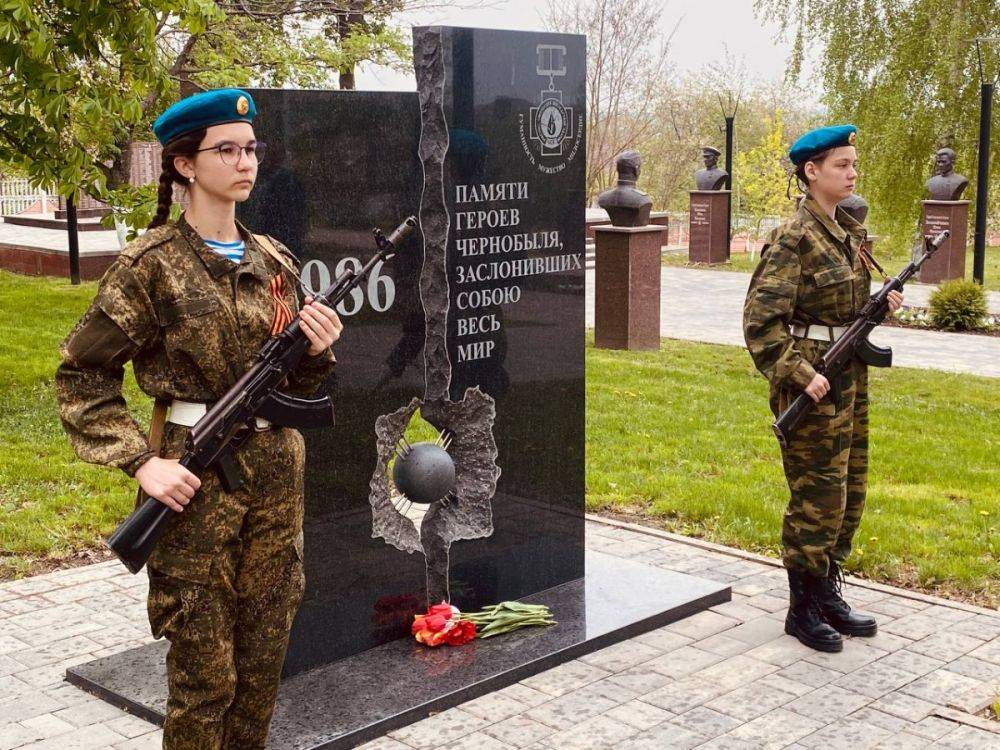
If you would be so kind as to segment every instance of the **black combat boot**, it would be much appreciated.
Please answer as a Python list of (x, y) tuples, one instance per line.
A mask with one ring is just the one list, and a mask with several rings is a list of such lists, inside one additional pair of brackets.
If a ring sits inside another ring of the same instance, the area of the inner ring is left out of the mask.
[(829, 652), (840, 652), (843, 648), (843, 640), (840, 633), (823, 620), (815, 594), (817, 578), (804, 571), (788, 568), (787, 572), (789, 581), (790, 597), (790, 606), (785, 622), (785, 632), (795, 637), (803, 644), (818, 651)]
[(877, 624), (874, 617), (853, 613), (851, 608), (841, 596), (844, 579), (842, 569), (835, 563), (831, 561), (828, 576), (824, 579), (819, 579), (815, 590), (820, 610), (825, 620), (840, 633), (846, 635), (865, 637), (875, 636), (877, 632)]

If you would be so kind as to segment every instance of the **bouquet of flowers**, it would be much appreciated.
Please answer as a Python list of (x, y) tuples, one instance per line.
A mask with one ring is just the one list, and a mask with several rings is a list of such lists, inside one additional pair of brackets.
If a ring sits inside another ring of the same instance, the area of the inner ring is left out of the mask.
[(447, 644), (453, 646), (463, 645), (477, 637), (485, 638), (513, 631), (522, 627), (556, 624), (547, 606), (526, 604), (512, 601), (506, 601), (499, 604), (486, 607), (475, 613), (463, 613), (457, 608), (445, 602), (431, 606), (425, 614), (415, 616), (411, 631), (418, 642), (431, 647)]

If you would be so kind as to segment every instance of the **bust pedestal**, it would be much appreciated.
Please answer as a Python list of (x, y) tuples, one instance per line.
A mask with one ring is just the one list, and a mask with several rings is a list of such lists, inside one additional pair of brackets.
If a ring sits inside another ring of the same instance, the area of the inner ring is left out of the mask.
[(595, 226), (595, 347), (602, 348), (638, 350), (658, 350), (660, 339), (660, 290), (661, 248), (665, 238), (666, 226), (649, 225), (642, 227)]
[(969, 201), (961, 200), (957, 201), (924, 200), (922, 230), (924, 237), (932, 238), (945, 229), (952, 233), (939, 250), (922, 265), (918, 280), (922, 283), (937, 283), (948, 280), (964, 278), (964, 271), (967, 237)]
[(730, 196), (730, 190), (708, 191), (695, 190), (690, 192), (689, 229), (689, 262), (712, 264), (727, 262), (731, 256), (728, 238), (728, 211)]

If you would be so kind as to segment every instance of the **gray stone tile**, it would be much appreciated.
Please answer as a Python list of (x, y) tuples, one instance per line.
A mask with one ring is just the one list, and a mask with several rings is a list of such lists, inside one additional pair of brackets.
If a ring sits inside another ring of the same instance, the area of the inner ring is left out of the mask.
[(733, 592), (748, 596), (754, 596), (765, 593), (771, 590), (774, 586), (773, 580), (765, 575), (757, 574), (757, 575), (745, 578), (741, 578), (733, 582), (731, 587)]
[(872, 699), (867, 696), (832, 685), (827, 685), (801, 697), (787, 704), (784, 708), (828, 723), (846, 716), (871, 703)]
[(694, 733), (682, 727), (666, 722), (658, 726), (641, 732), (617, 745), (616, 750), (676, 750), (690, 750), (704, 744), (707, 738), (702, 735)]
[(359, 746), (356, 750), (412, 750), (411, 746), (402, 743), (389, 737), (385, 736)]
[(388, 733), (389, 737), (419, 750), (429, 750), (446, 743), (455, 741), (468, 734), (475, 732), (491, 723), (486, 720), (455, 707), (410, 725)]
[(987, 641), (1000, 637), (1000, 616), (979, 614), (974, 617), (953, 625), (949, 627), (949, 631), (978, 638)]
[(639, 731), (634, 727), (614, 719), (606, 715), (599, 715), (584, 721), (577, 725), (550, 735), (543, 739), (541, 743), (558, 750), (603, 750), (617, 747), (624, 741), (633, 736)]
[(959, 658), (983, 645), (984, 641), (980, 639), (946, 630), (931, 635), (915, 642), (908, 647), (910, 651), (944, 661), (949, 662)]
[(927, 739), (911, 733), (908, 731), (903, 731), (898, 734), (891, 736), (883, 740), (872, 749), (875, 750), (920, 750), (929, 746), (931, 741)]
[(644, 665), (639, 665), (604, 678), (609, 682), (619, 685), (633, 691), (637, 694), (643, 694), (651, 692), (673, 681), (674, 679)]
[(942, 630), (946, 627), (946, 623), (920, 612), (903, 616), (886, 625), (881, 626), (888, 632), (914, 640), (919, 640)]
[(661, 652), (666, 653), (673, 651), (694, 642), (693, 638), (687, 637), (671, 631), (666, 627), (662, 627), (655, 630), (636, 636), (633, 640), (649, 645), (660, 650)]
[(898, 692), (886, 695), (874, 702), (869, 707), (906, 720), (912, 723), (919, 722), (928, 716), (936, 708), (935, 704), (921, 699)]
[(746, 603), (751, 606), (771, 613), (788, 611), (789, 603), (788, 597), (778, 597), (768, 593), (762, 593), (749, 598)]
[(584, 685), (607, 676), (612, 673), (577, 660), (573, 660), (520, 681), (522, 684), (553, 696), (560, 696)]
[(844, 673), (805, 661), (799, 661), (781, 670), (775, 674), (792, 681), (802, 683), (817, 688), (827, 684), (841, 677)]
[(730, 690), (734, 689), (749, 680), (755, 680), (777, 671), (779, 667), (742, 655), (737, 655), (702, 670), (693, 675), (698, 678), (705, 679), (723, 686)]
[(808, 662), (844, 673), (852, 672), (870, 663), (887, 655), (887, 652), (875, 648), (866, 644), (861, 639), (845, 638), (843, 652), (837, 653), (815, 652), (804, 659)]
[(966, 725), (958, 727), (935, 742), (931, 747), (943, 750), (1000, 750), (1000, 734), (989, 732)]
[(910, 727), (908, 731), (931, 740), (936, 740), (948, 734), (955, 729), (956, 723), (934, 716), (928, 716)]
[(532, 744), (554, 733), (555, 729), (522, 715), (515, 715), (483, 728), (482, 732), (513, 747), (521, 748)]
[(918, 679), (919, 675), (899, 669), (891, 665), (885, 664), (881, 661), (876, 661), (848, 674), (834, 682), (836, 686), (862, 694), (874, 699), (878, 698)]
[(756, 744), (767, 750), (783, 748), (822, 728), (824, 724), (816, 720), (788, 710), (784, 708), (778, 708), (742, 725), (729, 733), (731, 737)]
[(527, 706), (532, 707), (548, 701), (553, 696), (520, 683), (516, 683), (500, 690), (495, 694), (505, 696), (513, 699)]
[(675, 714), (660, 707), (645, 702), (638, 698), (606, 711), (605, 715), (634, 727), (639, 730), (646, 730), (672, 718)]
[(661, 650), (642, 642), (626, 640), (579, 658), (580, 661), (610, 672), (619, 672), (630, 667), (643, 663), (663, 654)]
[(969, 656), (963, 656), (948, 664), (943, 668), (984, 682), (1000, 684), (1000, 666)]
[(727, 692), (727, 687), (708, 681), (691, 677), (687, 677), (676, 681), (641, 697), (643, 701), (677, 714), (682, 713), (705, 703)]
[(445, 750), (511, 750), (512, 746), (497, 739), (481, 731), (462, 737), (457, 741), (444, 746)]
[(693, 643), (693, 647), (724, 657), (732, 656), (743, 653), (751, 648), (749, 644), (729, 637), (724, 632)]
[(693, 733), (702, 735), (708, 738), (713, 738), (726, 733), (741, 725), (742, 721), (733, 717), (704, 706), (699, 706), (683, 713), (670, 720), (671, 725), (684, 727)]
[[(737, 739), (728, 734), (714, 738), (708, 742), (697, 747), (697, 750), (758, 750), (761, 746), (758, 744)], [(793, 746), (789, 746), (789, 750), (793, 750)]]
[(822, 748), (824, 750), (868, 750), (893, 734), (888, 730), (853, 718), (841, 718), (814, 733), (803, 738), (798, 742), (805, 747)]
[(746, 652), (746, 656), (783, 668), (803, 659), (815, 652), (801, 643), (795, 638), (785, 635), (758, 646)]
[(712, 665), (722, 660), (724, 657), (689, 646), (685, 646), (654, 659), (646, 662), (644, 666), (668, 676), (675, 678), (683, 677)]
[(712, 635), (732, 629), (740, 623), (736, 620), (707, 610), (666, 626), (667, 630), (696, 640), (706, 638)]
[[(759, 690), (773, 690), (791, 694), (796, 697), (800, 697), (811, 692), (815, 689), (813, 686), (787, 678), (779, 673), (775, 673), (762, 678), (749, 686), (759, 686)], [(832, 673), (836, 675), (840, 673)]]
[(75, 729), (70, 732), (29, 744), (18, 750), (103, 750), (127, 739), (101, 724), (93, 724)]
[(852, 713), (849, 718), (864, 722), (881, 728), (887, 730), (892, 733), (898, 733), (908, 728), (912, 722), (872, 708), (869, 706)]
[(709, 610), (724, 616), (729, 617), (741, 623), (758, 618), (765, 615), (768, 611), (763, 609), (750, 605), (747, 597), (742, 597), (737, 598), (735, 594), (733, 600), (713, 607)]
[(901, 688), (901, 692), (942, 706), (947, 705), (952, 698), (974, 689), (981, 687), (982, 683), (977, 680), (942, 669), (928, 674)]
[(599, 695), (580, 695), (580, 691), (572, 691), (541, 705), (527, 711), (524, 715), (533, 720), (559, 730), (568, 729), (588, 719), (603, 713), (620, 704), (622, 702)]
[(463, 710), (481, 718), (496, 722), (527, 711), (530, 707), (508, 696), (496, 692), (487, 694), (461, 704), (459, 705)]
[(913, 652), (908, 649), (902, 649), (886, 656), (879, 660), (879, 664), (890, 666), (922, 676), (936, 670), (946, 667), (947, 663), (941, 660)]
[(970, 656), (989, 662), (995, 665), (1000, 665), (1000, 638), (995, 638), (969, 653)]

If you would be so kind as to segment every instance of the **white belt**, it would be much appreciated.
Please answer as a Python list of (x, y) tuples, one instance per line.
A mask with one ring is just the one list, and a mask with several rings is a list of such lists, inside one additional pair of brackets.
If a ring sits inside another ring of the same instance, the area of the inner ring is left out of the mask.
[(847, 326), (834, 326), (791, 324), (790, 331), (792, 336), (798, 338), (806, 338), (821, 341), (835, 341), (841, 337), (847, 330)]
[[(184, 426), (193, 427), (207, 412), (207, 404), (198, 402), (189, 402), (179, 399), (174, 399), (168, 407), (165, 421)], [(263, 430), (270, 429), (272, 425), (269, 421), (260, 417), (255, 417), (257, 430)]]

